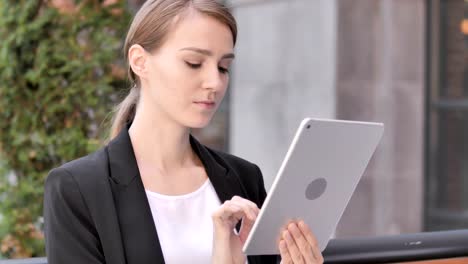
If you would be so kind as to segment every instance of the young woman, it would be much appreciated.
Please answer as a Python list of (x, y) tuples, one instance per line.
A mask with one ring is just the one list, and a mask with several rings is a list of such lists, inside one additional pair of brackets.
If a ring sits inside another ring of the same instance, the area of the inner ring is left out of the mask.
[[(225, 7), (215, 0), (149, 0), (143, 5), (134, 18), (126, 39), (125, 50), (129, 66), (129, 77), (133, 85), (128, 95), (118, 107), (112, 129), (110, 143), (95, 153), (63, 165), (51, 171), (45, 185), (44, 208), (46, 247), (49, 264), (91, 263), (128, 264), (163, 263), (276, 263), (276, 256), (244, 256), (242, 246), (266, 196), (261, 172), (257, 166), (237, 157), (206, 148), (190, 135), (190, 128), (200, 128), (208, 124), (225, 94), (229, 78), (229, 68), (234, 58), (233, 51), (237, 32), (235, 20)], [(322, 263), (323, 259), (313, 235), (304, 223), (295, 221), (287, 225), (281, 233), (278, 245), (283, 263)]]

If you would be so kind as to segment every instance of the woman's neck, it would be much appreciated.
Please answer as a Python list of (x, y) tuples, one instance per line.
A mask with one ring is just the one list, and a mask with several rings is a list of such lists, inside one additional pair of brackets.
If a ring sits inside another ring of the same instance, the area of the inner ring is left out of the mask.
[(129, 130), (129, 134), (138, 164), (147, 168), (152, 167), (164, 173), (169, 173), (174, 169), (190, 166), (196, 163), (194, 155), (190, 145), (189, 136), (189, 129), (174, 122), (155, 117), (158, 115), (146, 115), (144, 113), (137, 113)]

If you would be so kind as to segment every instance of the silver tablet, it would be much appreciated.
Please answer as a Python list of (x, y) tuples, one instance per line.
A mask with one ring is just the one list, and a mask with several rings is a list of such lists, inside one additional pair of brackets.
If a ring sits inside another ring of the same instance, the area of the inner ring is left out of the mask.
[(325, 249), (362, 175), (382, 136), (384, 128), (383, 123), (376, 123), (306, 118), (302, 121), (298, 129), (251, 231), (243, 248), (244, 253), (248, 255), (260, 255), (279, 254), (278, 244), (281, 228), (292, 219), (303, 219), (315, 234), (321, 251)]

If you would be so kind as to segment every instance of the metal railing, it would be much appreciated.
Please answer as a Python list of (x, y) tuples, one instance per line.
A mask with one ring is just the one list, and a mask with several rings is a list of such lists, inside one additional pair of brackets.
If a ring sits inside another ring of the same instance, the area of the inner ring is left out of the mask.
[(23, 259), (7, 260), (0, 260), (0, 264), (47, 264), (47, 259), (45, 258), (31, 258), (27, 259)]
[[(327, 264), (367, 264), (390, 263), (411, 261), (430, 260), (450, 258), (464, 257), (468, 256), (468, 229), (459, 230), (432, 232), (386, 236), (363, 238), (337, 239), (332, 239), (323, 254)], [(46, 258), (30, 258), (32, 259), (10, 260), (0, 260), (0, 264), (47, 264)]]
[(345, 264), (349, 263), (358, 264), (374, 263), (372, 264), (428, 260), (462, 257), (468, 256), (468, 229), (459, 230), (406, 234), (391, 236), (385, 236), (365, 238), (337, 239), (331, 241), (323, 253), (327, 264), (336, 263)]

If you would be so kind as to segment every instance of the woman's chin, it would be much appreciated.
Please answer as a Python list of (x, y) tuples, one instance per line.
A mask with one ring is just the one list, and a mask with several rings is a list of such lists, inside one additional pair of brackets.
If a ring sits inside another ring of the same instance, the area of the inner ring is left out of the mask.
[(210, 122), (212, 118), (213, 117), (202, 117), (204, 118), (199, 118), (191, 120), (188, 122), (187, 123), (187, 127), (188, 127), (196, 129), (200, 129), (206, 127)]

